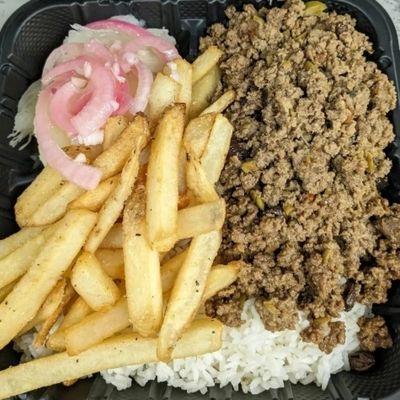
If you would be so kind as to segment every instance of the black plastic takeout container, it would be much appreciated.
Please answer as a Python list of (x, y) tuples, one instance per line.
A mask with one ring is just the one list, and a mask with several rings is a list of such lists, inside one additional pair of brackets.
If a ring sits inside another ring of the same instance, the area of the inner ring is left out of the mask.
[[(211, 23), (225, 21), (224, 10), (229, 3), (239, 6), (245, 2), (226, 0), (213, 1), (201, 0), (139, 0), (123, 1), (101, 0), (74, 1), (62, 0), (32, 0), (15, 12), (5, 25), (0, 35), (0, 238), (17, 231), (13, 209), (16, 197), (41, 169), (35, 143), (31, 143), (25, 150), (19, 151), (9, 146), (7, 136), (12, 130), (18, 100), (31, 82), (39, 78), (45, 59), (52, 49), (60, 45), (72, 23), (84, 24), (116, 15), (133, 13), (137, 17), (145, 20), (148, 27), (167, 27), (177, 40), (180, 53), (190, 59), (196, 57), (199, 38)], [(359, 374), (343, 372), (333, 376), (325, 392), (314, 385), (288, 384), (282, 389), (269, 391), (256, 396), (233, 392), (232, 387), (211, 388), (205, 397), (217, 400), (229, 399), (252, 400), (258, 399), (301, 400), (400, 399), (400, 285), (392, 290), (389, 303), (375, 308), (376, 313), (386, 317), (396, 344), (390, 350), (378, 352), (378, 365), (370, 372)], [(384, 9), (374, 0), (327, 0), (328, 7), (340, 13), (349, 13), (357, 19), (359, 30), (367, 34), (373, 42), (375, 51), (373, 55), (368, 57), (376, 62), (395, 84), (400, 94), (400, 55), (395, 27)], [(129, 399), (134, 400), (154, 399), (193, 400), (203, 398), (200, 393), (190, 394), (153, 382), (142, 388), (135, 383), (132, 388), (120, 392), (108, 385), (98, 375), (82, 381), (69, 388), (60, 385), (35, 391), (27, 397), (31, 400), (98, 400), (102, 399), (115, 400)], [(400, 106), (389, 115), (395, 127), (396, 139), (387, 151), (394, 164), (387, 184), (382, 190), (390, 201), (400, 202)], [(0, 370), (18, 362), (19, 355), (9, 346), (0, 353)], [(252, 1), (257, 6), (278, 6), (283, 2), (272, 0), (268, 1)]]

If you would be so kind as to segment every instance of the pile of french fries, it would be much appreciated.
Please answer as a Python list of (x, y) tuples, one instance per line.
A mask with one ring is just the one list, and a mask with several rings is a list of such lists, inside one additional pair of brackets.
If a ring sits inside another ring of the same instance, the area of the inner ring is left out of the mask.
[(48, 165), (18, 199), (15, 207), (16, 219), (22, 230), (0, 242), (0, 349), (24, 333), (35, 329), (34, 347), (44, 346), (53, 351), (53, 355), (28, 362), (0, 372), (0, 399), (61, 382), (69, 384), (83, 376), (111, 368), (203, 354), (220, 349), (222, 328), (219, 322), (205, 317), (203, 306), (206, 300), (236, 280), (241, 264), (213, 265), (221, 243), (221, 230), (225, 217), (225, 204), (215, 189), (229, 149), (233, 127), (221, 113), (234, 100), (234, 93), (229, 91), (210, 104), (220, 78), (218, 63), (222, 52), (211, 46), (192, 65), (180, 58), (155, 77), (147, 112), (130, 118), (120, 116), (110, 118), (106, 124), (104, 145), (91, 147), (71, 146), (67, 149), (71, 158), (84, 153), (87, 162), (101, 170), (103, 179), (96, 189), (87, 192), (65, 180)]

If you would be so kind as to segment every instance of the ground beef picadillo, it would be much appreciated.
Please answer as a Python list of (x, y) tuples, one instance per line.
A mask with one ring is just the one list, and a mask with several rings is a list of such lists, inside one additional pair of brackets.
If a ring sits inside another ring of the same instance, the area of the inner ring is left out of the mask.
[[(386, 114), (396, 106), (395, 87), (373, 62), (367, 61), (366, 55), (373, 50), (367, 36), (355, 30), (355, 20), (348, 15), (324, 12), (319, 15), (309, 15), (302, 0), (286, 1), (282, 8), (257, 10), (248, 4), (240, 12), (231, 7), (227, 9), (228, 25), (214, 24), (201, 42), (201, 50), (215, 44), (225, 53), (221, 64), (222, 82), (216, 97), (229, 88), (236, 90), (236, 100), (226, 112), (235, 129), (230, 153), (221, 177), (218, 189), (227, 202), (227, 214), (220, 256), (222, 261), (243, 260), (244, 264), (237, 282), (207, 302), (206, 312), (232, 326), (240, 325), (240, 312), (245, 298), (255, 298), (257, 308), (267, 328), (273, 331), (293, 328), (298, 318), (297, 310), (307, 311), (311, 325), (302, 332), (303, 340), (316, 342), (326, 352), (346, 339), (343, 323), (332, 320), (357, 301), (367, 305), (385, 302), (393, 280), (400, 279), (400, 205), (390, 205), (380, 194), (378, 188), (385, 180), (392, 165), (383, 151), (394, 138), (393, 128)], [(360, 323), (360, 338), (368, 350), (391, 345), (391, 340), (384, 322), (371, 319)]]

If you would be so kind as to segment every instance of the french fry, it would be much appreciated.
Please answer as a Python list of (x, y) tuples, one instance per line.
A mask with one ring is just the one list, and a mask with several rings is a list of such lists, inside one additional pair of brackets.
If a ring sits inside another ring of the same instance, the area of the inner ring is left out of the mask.
[(161, 117), (165, 109), (169, 106), (176, 102), (180, 88), (180, 84), (170, 77), (165, 75), (161, 73), (158, 73), (153, 83), (149, 99), (147, 110), (147, 114), (149, 118), (151, 125), (154, 126), (156, 121)]
[(28, 227), (24, 228), (8, 237), (0, 240), (0, 261), (4, 257), (13, 252), (17, 249), (22, 246), (28, 241), (39, 235), (45, 228), (43, 227)]
[(0, 302), (2, 302), (8, 295), (13, 289), (17, 281), (14, 281), (12, 282), (0, 289)]
[(132, 190), (139, 171), (139, 158), (141, 152), (148, 142), (150, 135), (149, 128), (146, 120), (143, 122), (140, 115), (135, 117), (132, 124), (140, 126), (142, 130), (138, 131), (132, 147), (131, 155), (123, 169), (119, 180), (115, 189), (99, 211), (98, 220), (94, 229), (91, 233), (85, 245), (85, 250), (89, 252), (94, 253), (119, 217), (126, 201)]
[(161, 325), (163, 308), (161, 276), (160, 275), (160, 264), (158, 252), (152, 249), (145, 236), (145, 215), (146, 193), (144, 185), (138, 185), (128, 201), (125, 207), (123, 218), (123, 222), (124, 244), (123, 248), (124, 258), (126, 291), (129, 315), (133, 326), (136, 332), (145, 337), (149, 336), (153, 336), (157, 334)]
[(178, 213), (178, 219), (176, 235), (177, 240), (195, 237), (202, 234), (221, 229), (225, 219), (225, 201), (221, 199), (216, 201), (202, 204), (195, 206), (179, 210)]
[(195, 118), (189, 122), (185, 129), (183, 140), (184, 145), (188, 154), (192, 157), (199, 159), (201, 158), (207, 145), (208, 140), (215, 122), (216, 117), (216, 113), (209, 113), (199, 117)]
[(121, 294), (117, 286), (111, 278), (105, 273), (97, 259), (93, 254), (86, 252), (82, 252), (78, 258), (72, 271), (71, 278), (71, 282), (73, 287), (76, 291), (92, 309), (98, 311), (114, 304), (119, 298)]
[(44, 244), (51, 236), (54, 232), (56, 228), (55, 226), (50, 226), (34, 237), (28, 240), (20, 247), (0, 260), (0, 289), (22, 276), (30, 267), (40, 252)]
[(69, 204), (85, 192), (83, 189), (70, 182), (64, 182), (55, 193), (51, 196), (41, 205), (34, 212), (29, 218), (29, 226), (41, 226), (51, 224), (59, 220), (66, 212)]
[[(127, 327), (131, 326), (126, 300), (121, 298), (115, 305), (105, 311), (101, 311), (91, 314), (86, 318), (82, 319), (80, 323), (72, 326), (66, 331), (60, 327), (60, 331), (50, 337), (47, 343), (48, 348), (54, 336), (57, 340), (55, 350), (61, 351), (65, 350), (65, 337), (70, 334), (70, 343), (69, 354), (75, 354), (99, 343), (117, 333), (122, 333)], [(233, 263), (226, 265), (220, 265), (212, 268), (208, 277), (204, 294), (203, 293), (202, 303), (215, 294), (235, 281), (239, 272), (240, 267), (239, 263)], [(167, 302), (170, 295), (170, 290), (187, 253), (183, 252), (175, 258), (174, 262), (164, 266), (162, 270), (162, 277), (164, 297), (164, 301)], [(137, 326), (133, 324), (134, 331), (137, 331)], [(200, 319), (198, 312), (195, 317)]]
[(95, 255), (99, 262), (100, 262), (101, 266), (108, 276), (115, 280), (116, 279), (125, 279), (124, 270), (124, 264), (123, 253), (122, 249), (103, 249), (101, 248), (96, 251)]
[(213, 261), (216, 256), (221, 243), (221, 232), (214, 231), (209, 233), (198, 236), (193, 239), (188, 250), (187, 256), (179, 272), (171, 292), (164, 319), (159, 335), (157, 347), (157, 356), (162, 361), (167, 361), (171, 359), (174, 346), (195, 316), (198, 309), (200, 307), (207, 280)]
[(156, 130), (155, 139), (152, 144), (147, 174), (147, 194), (146, 219), (148, 238), (153, 248), (158, 251), (168, 251), (176, 241), (171, 238), (175, 231), (177, 222), (178, 202), (179, 197), (178, 190), (178, 163), (185, 118), (185, 106), (181, 104), (176, 104), (166, 110), (158, 125)]
[(170, 63), (169, 63), (167, 68), (175, 67), (175, 71), (170, 71), (170, 75), (174, 80), (174, 76), (177, 78), (175, 79), (180, 85), (177, 96), (176, 103), (182, 103), (186, 105), (186, 113), (188, 113), (190, 108), (192, 95), (192, 65), (183, 59), (177, 59)]
[(45, 345), (49, 333), (58, 320), (62, 314), (64, 309), (68, 304), (71, 300), (75, 294), (75, 292), (70, 284), (71, 283), (66, 283), (63, 292), (62, 298), (56, 309), (54, 311), (49, 317), (44, 320), (36, 336), (33, 344), (37, 347), (40, 347)]
[(200, 55), (192, 64), (193, 70), (193, 77), (192, 79), (194, 84), (207, 74), (210, 70), (216, 66), (223, 54), (223, 52), (215, 46), (209, 46), (207, 50)]
[(122, 249), (123, 245), (123, 241), (122, 224), (120, 223), (115, 223), (107, 234), (106, 236), (100, 245), (101, 250), (102, 249)]
[(207, 280), (206, 287), (203, 296), (202, 302), (204, 302), (212, 297), (220, 291), (235, 282), (242, 266), (242, 262), (238, 261), (234, 261), (226, 265), (217, 265), (212, 268)]
[(19, 332), (19, 336), (20, 336), (31, 330), (31, 329), (40, 324), (54, 313), (62, 302), (63, 300), (65, 290), (67, 283), (66, 279), (63, 278), (58, 281), (49, 294), (41, 306), (38, 312), (34, 318)]
[[(35, 179), (27, 189), (20, 195), (15, 206), (15, 214), (17, 222), (19, 226), (27, 226), (36, 225), (40, 226), (52, 223), (63, 216), (66, 210), (66, 204), (59, 202), (57, 193), (61, 191), (59, 196), (68, 200), (71, 196), (71, 188), (65, 190), (65, 186), (70, 187), (73, 183), (66, 183), (62, 176), (55, 170), (47, 165), (40, 174)], [(100, 146), (69, 146), (64, 149), (68, 156), (74, 158), (81, 153), (90, 161), (97, 157), (101, 150)], [(49, 203), (49, 210), (55, 214), (47, 214), (44, 221), (37, 220), (46, 208), (46, 203)], [(32, 216), (36, 213), (40, 214), (32, 222)], [(57, 201), (60, 207), (60, 210), (55, 209)]]
[(200, 162), (191, 156), (187, 163), (186, 175), (187, 177), (187, 186), (194, 198), (197, 203), (205, 203), (210, 202), (217, 201), (219, 197), (215, 189), (213, 184), (210, 183)]
[(115, 188), (117, 184), (119, 179), (119, 175), (117, 175), (112, 177), (108, 178), (100, 183), (95, 189), (87, 191), (75, 200), (70, 203), (68, 207), (70, 209), (77, 209), (82, 208), (97, 212), (108, 198)]
[[(5, 399), (9, 397), (43, 387), (66, 381), (75, 379), (107, 369), (153, 362), (157, 361), (156, 349), (157, 345), (157, 340), (153, 338), (143, 338), (135, 334), (128, 334), (115, 337), (95, 346), (76, 356), (70, 356), (65, 352), (41, 358), (9, 368), (0, 372), (0, 399)], [(172, 356), (176, 359), (190, 357), (216, 351), (222, 346), (222, 324), (216, 320), (204, 319), (194, 321), (192, 325), (177, 344)]]
[(213, 103), (205, 109), (202, 111), (200, 115), (204, 115), (210, 113), (222, 113), (235, 99), (236, 94), (233, 90), (229, 90), (222, 95)]
[(114, 116), (109, 118), (106, 123), (104, 129), (103, 151), (111, 147), (111, 146), (125, 129), (127, 128), (128, 124), (128, 119), (124, 116), (120, 115), (118, 116)]
[(82, 297), (78, 297), (74, 302), (69, 309), (62, 322), (60, 326), (60, 330), (65, 329), (79, 322), (88, 315), (92, 313), (93, 311), (89, 306), (83, 299)]
[(70, 210), (60, 222), (54, 234), (48, 240), (28, 271), (15, 286), (13, 290), (0, 305), (0, 348), (2, 348), (14, 338), (29, 321), (33, 319), (43, 302), (58, 280), (66, 271), (82, 247), (96, 220), (96, 214), (86, 210)]
[(162, 288), (164, 293), (170, 291), (174, 284), (177, 275), (189, 251), (185, 250), (169, 260), (163, 264), (162, 263), (161, 270)]
[(216, 64), (211, 70), (194, 84), (192, 90), (192, 102), (190, 108), (189, 115), (190, 119), (197, 117), (202, 111), (208, 107), (221, 79), (221, 75), (219, 67)]
[(80, 322), (70, 327), (65, 330), (65, 341), (66, 349), (69, 355), (76, 355), (88, 349), (130, 326), (127, 303), (126, 299), (120, 299), (114, 306), (104, 311), (99, 311), (89, 315)]
[(233, 127), (225, 117), (220, 114), (216, 116), (215, 122), (211, 131), (209, 139), (200, 161), (209, 182), (215, 184), (219, 179), (222, 170), (224, 166), (227, 155), (229, 151), (230, 143), (233, 131)]
[(111, 146), (98, 156), (93, 162), (93, 166), (99, 168), (102, 172), (102, 181), (121, 172), (127, 161), (130, 157), (138, 136), (142, 135), (144, 131), (147, 131), (147, 119), (141, 114), (136, 114), (133, 121), (128, 126), (118, 137)]
[(185, 193), (186, 191), (186, 173), (187, 155), (184, 146), (181, 146), (180, 148), (178, 162), (178, 191), (180, 195)]
[(49, 198), (58, 190), (63, 182), (62, 176), (55, 170), (48, 166), (46, 166), (29, 186), (18, 198), (15, 207), (15, 214), (17, 223), (20, 227), (28, 225), (30, 216)]
[[(37, 196), (42, 199), (41, 203), (36, 205), (25, 222), (26, 225), (33, 226), (40, 226), (52, 224), (62, 218), (65, 214), (67, 210), (68, 204), (84, 193), (84, 189), (64, 180), (58, 181), (58, 179), (53, 177), (53, 181), (50, 175), (47, 185), (53, 185), (54, 190), (48, 191), (45, 186), (42, 188), (43, 192), (37, 193), (40, 189), (40, 184), (36, 191), (37, 192), (30, 193), (29, 187), (27, 190), (29, 195), (26, 199), (27, 201), (31, 201), (32, 196)], [(90, 162), (96, 157), (97, 157), (101, 149), (101, 146), (69, 146), (65, 152), (73, 158), (79, 154), (84, 154), (87, 160)]]
[(58, 330), (54, 333), (48, 338), (46, 343), (46, 347), (54, 351), (59, 352), (65, 350), (65, 333), (66, 329), (78, 323), (84, 319), (88, 315), (94, 312), (80, 296), (72, 305), (65, 316)]

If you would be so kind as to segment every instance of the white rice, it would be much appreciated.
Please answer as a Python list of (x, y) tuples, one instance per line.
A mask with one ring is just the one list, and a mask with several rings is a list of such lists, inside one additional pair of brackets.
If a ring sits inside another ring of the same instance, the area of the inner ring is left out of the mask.
[[(303, 342), (299, 333), (309, 324), (303, 313), (299, 313), (299, 321), (295, 330), (288, 330), (280, 332), (270, 332), (266, 330), (254, 306), (254, 301), (250, 300), (245, 303), (242, 318), (245, 322), (240, 328), (224, 328), (222, 348), (215, 353), (173, 361), (167, 364), (162, 362), (111, 369), (100, 373), (106, 381), (120, 390), (128, 389), (135, 381), (143, 386), (150, 381), (166, 382), (170, 386), (182, 389), (190, 393), (197, 392), (206, 393), (209, 387), (218, 386), (222, 387), (231, 384), (235, 390), (241, 388), (244, 393), (258, 394), (266, 390), (283, 387), (285, 382), (308, 384), (314, 382), (324, 390), (327, 386), (331, 375), (349, 369), (348, 355), (359, 349), (357, 319), (370, 312), (368, 307), (356, 303), (351, 311), (341, 313), (339, 320), (344, 321), (346, 328), (346, 343), (338, 346), (329, 354), (322, 352), (315, 344)], [(16, 340), (15, 349), (23, 352), (22, 361), (51, 354), (46, 348), (36, 349), (32, 346), (34, 334), (29, 333)]]
[(170, 386), (181, 388), (189, 393), (199, 391), (204, 394), (208, 387), (232, 385), (235, 390), (242, 389), (245, 393), (258, 394), (266, 390), (283, 387), (285, 381), (307, 384), (313, 382), (325, 389), (332, 374), (349, 369), (348, 355), (358, 349), (357, 333), (359, 329), (357, 322), (358, 318), (367, 312), (366, 307), (357, 303), (350, 312), (343, 312), (339, 319), (346, 324), (346, 343), (335, 348), (331, 354), (323, 353), (316, 345), (301, 341), (300, 332), (309, 324), (303, 313), (299, 313), (300, 317), (296, 330), (271, 333), (265, 329), (252, 301), (246, 301), (242, 317), (245, 322), (240, 328), (224, 328), (222, 349), (212, 354), (180, 360), (176, 360), (170, 363), (157, 363), (113, 369), (101, 373), (106, 382), (115, 385), (119, 391), (130, 387), (134, 381), (143, 386), (149, 381), (167, 382)]

